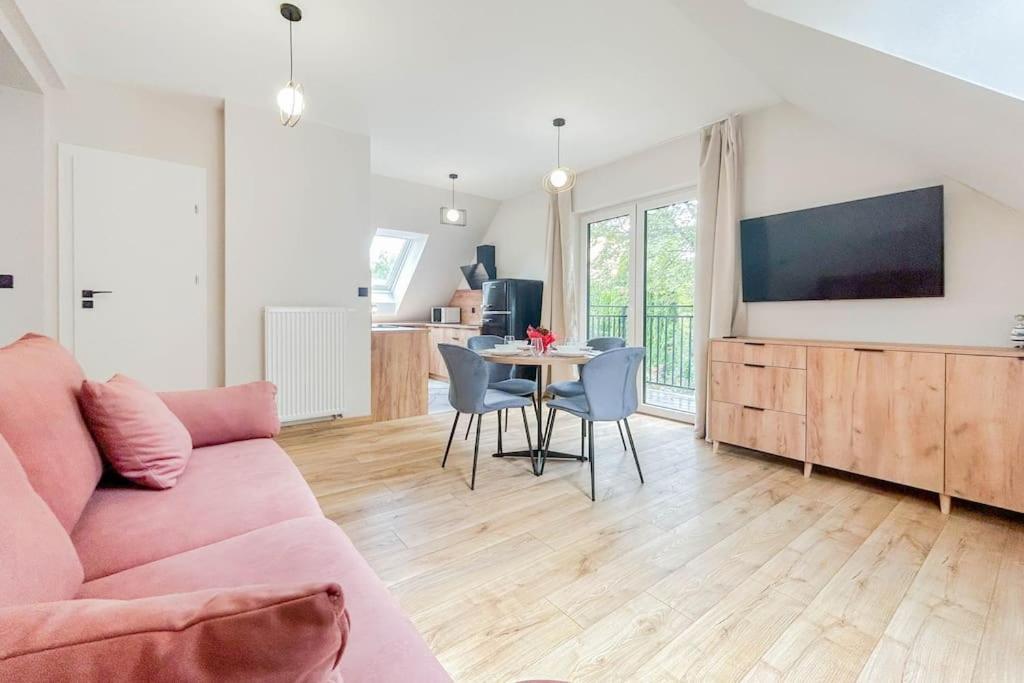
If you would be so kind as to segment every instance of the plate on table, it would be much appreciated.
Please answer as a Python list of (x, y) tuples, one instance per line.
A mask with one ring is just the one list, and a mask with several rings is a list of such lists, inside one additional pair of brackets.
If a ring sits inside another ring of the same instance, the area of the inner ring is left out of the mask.
[(552, 355), (562, 357), (581, 357), (589, 355), (589, 349), (578, 347), (580, 348), (568, 349), (553, 348), (548, 352)]
[(513, 356), (520, 355), (524, 352), (524, 347), (497, 347), (488, 350), (486, 353), (500, 356)]

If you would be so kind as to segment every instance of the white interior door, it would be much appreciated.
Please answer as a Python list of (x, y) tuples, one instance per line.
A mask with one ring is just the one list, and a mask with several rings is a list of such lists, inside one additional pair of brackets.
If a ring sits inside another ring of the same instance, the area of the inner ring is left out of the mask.
[(62, 284), (62, 303), (73, 306), (72, 350), (90, 378), (105, 379), (118, 372), (136, 378), (157, 391), (207, 386), (205, 169), (91, 149), (62, 147), (61, 223), (70, 218), (70, 229), (62, 225), (62, 234), (71, 244), (71, 292)]

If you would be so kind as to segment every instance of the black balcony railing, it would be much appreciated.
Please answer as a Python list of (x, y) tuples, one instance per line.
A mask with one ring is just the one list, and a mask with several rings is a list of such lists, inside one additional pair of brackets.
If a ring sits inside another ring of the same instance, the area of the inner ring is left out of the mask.
[[(694, 390), (693, 343), (693, 306), (672, 305), (647, 305), (645, 317), (644, 344), (647, 350), (645, 366), (645, 378), (648, 385), (657, 385), (677, 389)], [(588, 337), (614, 336), (628, 338), (628, 306), (596, 305), (589, 308)]]

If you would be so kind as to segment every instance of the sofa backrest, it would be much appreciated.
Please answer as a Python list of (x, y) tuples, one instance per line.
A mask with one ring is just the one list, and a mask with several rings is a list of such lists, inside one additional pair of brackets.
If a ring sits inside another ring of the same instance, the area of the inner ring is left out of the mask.
[(83, 372), (71, 354), (54, 340), (39, 335), (29, 334), (8, 346), (0, 348), (0, 431), (18, 458), (33, 488), (50, 508), (65, 530), (71, 531), (102, 476), (102, 461), (97, 447), (79, 410), (78, 397), (84, 377)]
[(83, 581), (83, 568), (68, 534), (50, 509), (33, 489), (19, 461), (4, 439), (0, 435), (0, 503), (3, 507), (3, 522), (0, 526), (0, 608), (21, 605), (70, 599), (76, 595)]

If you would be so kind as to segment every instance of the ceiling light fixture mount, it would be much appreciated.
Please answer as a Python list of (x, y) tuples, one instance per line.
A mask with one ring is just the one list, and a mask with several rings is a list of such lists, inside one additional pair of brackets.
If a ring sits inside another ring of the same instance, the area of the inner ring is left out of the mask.
[(283, 126), (294, 127), (300, 120), (305, 107), (304, 89), (301, 83), (294, 80), (293, 25), (302, 20), (302, 11), (297, 5), (283, 2), (280, 6), (280, 15), (289, 22), (289, 80), (277, 95), (277, 104), (280, 111), (280, 119)]
[(560, 148), (561, 130), (566, 124), (566, 120), (560, 117), (554, 119), (552, 123), (556, 130), (556, 167), (545, 175), (542, 181), (542, 185), (548, 194), (559, 194), (570, 190), (574, 187), (576, 180), (576, 171), (561, 164)]
[(467, 210), (456, 208), (455, 195), (455, 182), (459, 177), (457, 173), (450, 173), (448, 177), (451, 181), (451, 205), (448, 207), (441, 206), (441, 223), (447, 225), (466, 226), (468, 219)]

